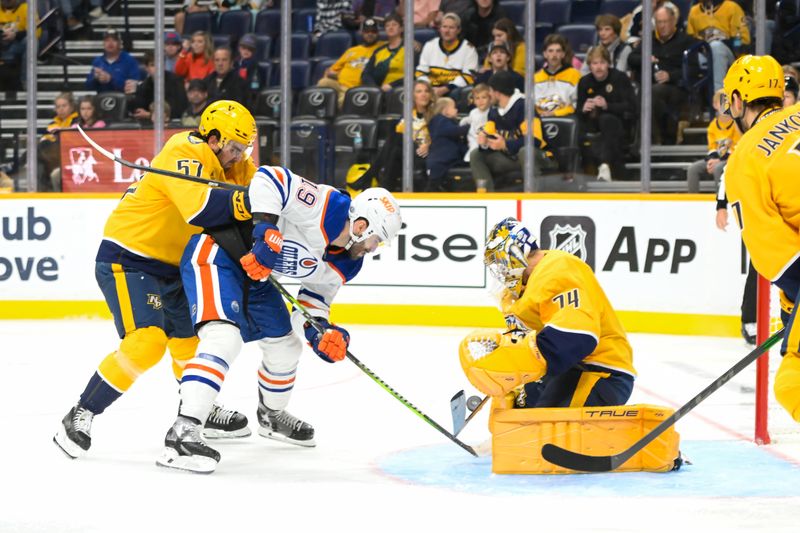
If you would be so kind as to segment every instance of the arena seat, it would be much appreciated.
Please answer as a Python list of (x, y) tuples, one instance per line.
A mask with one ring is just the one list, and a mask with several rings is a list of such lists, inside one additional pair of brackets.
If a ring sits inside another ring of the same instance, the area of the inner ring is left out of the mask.
[(343, 31), (336, 31), (326, 33), (320, 36), (316, 44), (314, 56), (322, 57), (326, 57), (338, 59), (346, 50), (352, 46), (352, 37), (349, 32)]
[(335, 117), (337, 110), (337, 93), (334, 89), (326, 87), (307, 87), (300, 92), (297, 99), (297, 109), (295, 118), (314, 118), (318, 119), (331, 120)]
[(213, 17), (212, 13), (205, 11), (207, 12), (198, 12), (186, 13), (183, 31), (186, 36), (190, 35), (197, 31), (205, 31), (209, 33), (213, 31)]
[[(334, 185), (343, 187), (348, 169), (355, 163), (368, 162), (374, 154), (377, 147), (377, 120), (368, 118), (352, 117), (340, 117), (334, 121)], [(362, 141), (361, 149), (355, 146), (355, 138), (360, 134)]]
[(216, 34), (227, 35), (230, 37), (233, 47), (237, 46), (238, 42), (243, 34), (250, 33), (252, 25), (252, 15), (249, 10), (229, 10), (221, 13), (217, 25)]
[(383, 91), (377, 87), (355, 87), (350, 89), (346, 92), (342, 109), (341, 116), (356, 116), (372, 118), (378, 116), (382, 105)]
[(280, 9), (263, 9), (257, 13), (255, 23), (254, 32), (258, 35), (267, 35), (273, 38), (277, 38), (280, 34), (281, 22), (281, 13)]

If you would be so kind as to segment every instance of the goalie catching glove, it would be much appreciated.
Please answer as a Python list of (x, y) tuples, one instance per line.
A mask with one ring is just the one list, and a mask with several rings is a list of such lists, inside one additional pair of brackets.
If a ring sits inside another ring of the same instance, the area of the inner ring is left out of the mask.
[(326, 320), (321, 318), (316, 321), (323, 330), (322, 334), (313, 326), (307, 322), (304, 325), (304, 333), (309, 344), (317, 355), (327, 362), (332, 363), (339, 361), (345, 358), (350, 338), (349, 334), (345, 329), (330, 323)]
[(531, 332), (522, 337), (485, 329), (473, 331), (462, 340), (459, 349), (459, 356), (462, 367), (471, 384), (485, 394), (494, 397), (502, 396), (521, 385), (540, 380), (547, 372), (547, 364), (536, 344), (536, 332)]
[(259, 281), (265, 280), (269, 277), (282, 249), (283, 241), (283, 237), (277, 226), (268, 222), (261, 222), (256, 224), (253, 230), (254, 243), (251, 252), (241, 258), (240, 262), (243, 268), (249, 277), (254, 280)]

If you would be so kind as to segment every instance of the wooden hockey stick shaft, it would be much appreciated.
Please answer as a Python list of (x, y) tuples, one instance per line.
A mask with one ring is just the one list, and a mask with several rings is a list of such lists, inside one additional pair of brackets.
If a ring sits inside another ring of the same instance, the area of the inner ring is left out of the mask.
[[(475, 457), (479, 456), (472, 447), (461, 441), (428, 416), (421, 411), (386, 383), (348, 350), (346, 351), (346, 357), (375, 382), (420, 418), (463, 449)], [(318, 332), (323, 333), (324, 329), (319, 323), (298, 300), (287, 291), (280, 282), (270, 276), (269, 280), (272, 284), (283, 296), (288, 301), (301, 312), (306, 319)]]
[(753, 350), (746, 356), (657, 426), (627, 449), (617, 454), (609, 456), (592, 456), (573, 452), (552, 444), (545, 444), (541, 451), (543, 458), (549, 462), (562, 467), (578, 471), (595, 472), (605, 472), (614, 470), (622, 465), (679, 420), (750, 364), (766, 352), (782, 338), (785, 328), (781, 328), (764, 342)]
[(99, 145), (92, 139), (87, 134), (80, 125), (76, 125), (78, 131), (91, 146), (107, 158), (127, 167), (146, 172), (153, 173), (203, 184), (214, 187), (240, 191), (248, 191), (248, 187), (238, 185), (214, 180), (210, 180), (177, 172), (137, 164), (123, 159)]

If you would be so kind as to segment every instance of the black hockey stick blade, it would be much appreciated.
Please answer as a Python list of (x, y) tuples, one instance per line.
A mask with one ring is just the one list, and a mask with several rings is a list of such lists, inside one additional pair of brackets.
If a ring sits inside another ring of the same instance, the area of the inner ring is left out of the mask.
[(577, 471), (594, 472), (607, 472), (617, 469), (713, 393), (782, 339), (785, 328), (781, 328), (765, 341), (685, 404), (629, 448), (617, 454), (609, 456), (594, 456), (577, 453), (552, 444), (545, 444), (542, 448), (541, 452), (544, 459), (555, 465)]
[(466, 396), (464, 390), (461, 390), (453, 396), (450, 401), (450, 406), (453, 422), (453, 434), (457, 436), (460, 431), (462, 430), (465, 425), (466, 415)]

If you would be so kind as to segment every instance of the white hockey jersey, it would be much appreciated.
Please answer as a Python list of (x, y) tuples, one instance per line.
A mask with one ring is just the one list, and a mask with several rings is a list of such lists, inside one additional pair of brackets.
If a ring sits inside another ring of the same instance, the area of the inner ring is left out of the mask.
[[(351, 200), (348, 195), (330, 186), (314, 183), (293, 173), (284, 167), (260, 166), (249, 187), (251, 212), (279, 215), (278, 227), (284, 238), (283, 248), (273, 271), (277, 275), (290, 277), (302, 283), (297, 298), (313, 316), (329, 320), (330, 306), (340, 287), (355, 276), (362, 267), (363, 259), (350, 259), (345, 249), (329, 246), (345, 229)], [(296, 309), (291, 316), (294, 329), (301, 332), (305, 319)]]
[(474, 77), (478, 67), (478, 56), (475, 47), (466, 40), (458, 41), (455, 47), (450, 50), (445, 49), (441, 42), (441, 38), (436, 38), (427, 42), (423, 47), (415, 74), (417, 78), (427, 80), (435, 87), (453, 85), (457, 87), (463, 87), (474, 84)]

